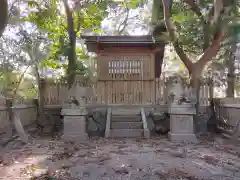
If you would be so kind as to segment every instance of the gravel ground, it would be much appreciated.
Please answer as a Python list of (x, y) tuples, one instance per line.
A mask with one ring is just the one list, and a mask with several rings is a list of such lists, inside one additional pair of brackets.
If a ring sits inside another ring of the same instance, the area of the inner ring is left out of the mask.
[(38, 138), (32, 139), (30, 143), (26, 145), (22, 145), (16, 140), (4, 148), (0, 149), (0, 180), (26, 180), (30, 179), (35, 180), (64, 180), (62, 179), (77, 180), (240, 180), (240, 146), (233, 146), (225, 144), (223, 140), (219, 138), (213, 141), (206, 140), (202, 140), (197, 144), (178, 144), (169, 142), (164, 136), (147, 140), (141, 139), (123, 139), (119, 140), (99, 138), (93, 139), (81, 144), (65, 143), (60, 140), (54, 141), (47, 138)]

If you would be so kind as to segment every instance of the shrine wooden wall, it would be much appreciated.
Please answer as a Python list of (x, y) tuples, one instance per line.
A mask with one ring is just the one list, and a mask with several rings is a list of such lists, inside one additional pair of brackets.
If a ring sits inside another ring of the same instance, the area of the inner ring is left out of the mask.
[(151, 49), (143, 48), (122, 48), (106, 48), (98, 54), (97, 63), (97, 79), (96, 90), (100, 96), (99, 95), (98, 101), (102, 103), (115, 104), (142, 104), (154, 102), (156, 98), (155, 87), (155, 59)]

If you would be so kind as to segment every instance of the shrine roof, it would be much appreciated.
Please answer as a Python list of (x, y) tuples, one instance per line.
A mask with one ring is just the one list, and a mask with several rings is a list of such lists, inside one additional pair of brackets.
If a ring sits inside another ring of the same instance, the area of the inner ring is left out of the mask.
[(164, 45), (167, 43), (163, 41), (154, 41), (151, 35), (133, 36), (114, 36), (116, 35), (110, 36), (93, 36), (83, 35), (81, 36), (85, 41), (85, 43), (87, 46), (88, 51), (92, 52), (96, 52), (97, 50), (98, 45), (109, 46), (122, 47), (126, 46), (131, 47), (144, 47), (155, 46)]

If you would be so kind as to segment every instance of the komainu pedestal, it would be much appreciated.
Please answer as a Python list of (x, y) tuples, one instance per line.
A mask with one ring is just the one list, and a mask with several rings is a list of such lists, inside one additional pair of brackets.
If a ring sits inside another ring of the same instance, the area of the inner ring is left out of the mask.
[(63, 139), (66, 141), (74, 141), (76, 142), (88, 140), (88, 135), (86, 131), (86, 118), (87, 112), (85, 107), (70, 107), (62, 109), (62, 114), (64, 117), (64, 126)]
[(192, 104), (180, 104), (182, 105), (177, 104), (173, 104), (169, 107), (170, 119), (170, 128), (169, 137), (170, 141), (181, 142), (197, 143), (197, 139), (194, 133), (194, 122), (193, 118), (196, 112), (195, 109)]

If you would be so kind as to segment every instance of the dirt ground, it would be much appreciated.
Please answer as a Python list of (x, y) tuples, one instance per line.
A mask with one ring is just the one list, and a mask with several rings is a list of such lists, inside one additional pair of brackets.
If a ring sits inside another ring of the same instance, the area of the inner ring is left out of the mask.
[(213, 140), (200, 140), (198, 144), (178, 144), (169, 142), (166, 137), (151, 138), (147, 140), (141, 139), (124, 139), (118, 140), (99, 138), (90, 139), (89, 141), (78, 144), (74, 143), (65, 143), (59, 139), (54, 141), (49, 138), (32, 138), (29, 144), (23, 145), (17, 140), (0, 149), (0, 180), (26, 180), (30, 179), (35, 180), (64, 180), (62, 179), (77, 180), (213, 180), (240, 180), (240, 146), (234, 146), (224, 143), (225, 141), (220, 138)]

